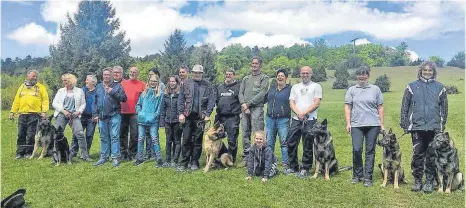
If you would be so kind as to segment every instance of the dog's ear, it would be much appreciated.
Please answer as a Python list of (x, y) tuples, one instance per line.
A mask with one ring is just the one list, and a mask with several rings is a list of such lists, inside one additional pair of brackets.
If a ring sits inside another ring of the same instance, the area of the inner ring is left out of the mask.
[(218, 128), (220, 126), (220, 122), (218, 121), (214, 123), (214, 128)]
[(381, 130), (381, 133), (384, 138), (386, 135), (386, 131), (385, 130)]
[(393, 134), (392, 128), (389, 129), (389, 134)]
[(325, 126), (327, 126), (327, 118), (325, 118), (322, 122), (321, 124)]
[(444, 132), (444, 134), (449, 140), (450, 138), (449, 133), (448, 132)]

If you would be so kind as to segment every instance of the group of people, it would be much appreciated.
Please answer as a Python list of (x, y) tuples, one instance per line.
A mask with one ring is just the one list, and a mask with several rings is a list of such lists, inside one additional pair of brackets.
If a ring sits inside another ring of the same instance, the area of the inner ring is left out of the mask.
[[(295, 175), (300, 178), (307, 178), (313, 163), (313, 147), (314, 137), (311, 130), (317, 120), (319, 107), (322, 99), (322, 88), (320, 84), (311, 81), (312, 68), (306, 65), (300, 69), (300, 82), (291, 86), (287, 83), (288, 71), (280, 69), (276, 71), (276, 83), (269, 87), (269, 77), (261, 71), (262, 59), (254, 56), (251, 60), (251, 72), (241, 80), (236, 79), (235, 69), (227, 69), (224, 73), (224, 82), (215, 87), (203, 78), (204, 68), (200, 65), (194, 65), (191, 70), (183, 64), (179, 69), (177, 76), (168, 75), (167, 86), (161, 82), (159, 71), (155, 68), (150, 71), (147, 83), (138, 80), (139, 70), (136, 66), (129, 69), (129, 79), (123, 80), (123, 68), (119, 66), (105, 68), (102, 72), (102, 83), (97, 83), (96, 75), (88, 75), (83, 88), (76, 88), (76, 76), (68, 73), (61, 76), (64, 87), (58, 90), (52, 103), (56, 127), (69, 125), (74, 133), (70, 152), (75, 157), (80, 150), (80, 158), (85, 161), (94, 161), (88, 156), (97, 123), (100, 135), (100, 158), (93, 166), (99, 166), (111, 160), (114, 167), (119, 166), (120, 160), (135, 160), (136, 167), (153, 158), (157, 167), (175, 167), (177, 171), (198, 170), (202, 149), (204, 131), (216, 106), (215, 122), (225, 124), (228, 152), (236, 163), (237, 158), (239, 127), (241, 122), (243, 151), (240, 166), (248, 168), (248, 180), (255, 176), (261, 176), (264, 182), (278, 173), (278, 160), (274, 153), (277, 134), (279, 139), (282, 166), (284, 175)], [(448, 112), (447, 94), (443, 85), (435, 80), (437, 73), (435, 62), (425, 62), (419, 67), (418, 79), (406, 87), (402, 103), (400, 127), (412, 134), (413, 152), (412, 167), (414, 180), (412, 191), (431, 191), (435, 167), (425, 160), (429, 144), (436, 133), (444, 130)], [(384, 128), (383, 95), (378, 87), (369, 83), (370, 67), (362, 66), (356, 72), (358, 83), (347, 90), (344, 103), (346, 131), (351, 134), (353, 150), (353, 176), (351, 183), (363, 182), (366, 187), (372, 186), (372, 180), (377, 136)], [(37, 82), (37, 70), (30, 70), (25, 81), (19, 88), (11, 109), (10, 118), (14, 119), (14, 113), (19, 113), (17, 149), (16, 159), (31, 155), (37, 120), (46, 119), (49, 106), (47, 91), (44, 86)], [(165, 157), (163, 162), (159, 140), (159, 127), (164, 127), (166, 136)], [(301, 166), (298, 161), (298, 146), (302, 139), (303, 152)], [(362, 152), (365, 148), (365, 160), (363, 165)], [(421, 183), (425, 171), (426, 181)], [(146, 143), (146, 153), (144, 157), (144, 143)], [(268, 110), (264, 114), (265, 104)], [(251, 145), (251, 134), (254, 141)]]

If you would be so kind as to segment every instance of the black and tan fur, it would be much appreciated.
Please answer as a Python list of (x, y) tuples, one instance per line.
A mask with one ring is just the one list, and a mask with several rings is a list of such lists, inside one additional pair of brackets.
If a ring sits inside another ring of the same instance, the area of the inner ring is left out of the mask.
[(386, 187), (387, 183), (393, 183), (395, 191), (399, 191), (399, 182), (407, 184), (401, 160), (402, 154), (400, 150), (399, 142), (398, 142), (395, 134), (393, 133), (391, 127), (388, 133), (382, 130), (382, 139), (377, 141), (378, 145), (383, 147), (383, 163), (379, 165), (383, 179), (381, 187)]
[(233, 160), (231, 155), (227, 153), (222, 153), (224, 154), (219, 155), (221, 150), (224, 145), (224, 144), (221, 137), (220, 139), (217, 135), (221, 133), (224, 133), (224, 126), (221, 124), (217, 122), (207, 132), (204, 139), (204, 147), (206, 155), (206, 165), (204, 169), (204, 173), (208, 172), (209, 170), (220, 155), (220, 162), (223, 166), (228, 167), (234, 166), (233, 165)]
[(323, 172), (325, 180), (330, 180), (330, 175), (333, 175), (339, 172), (338, 165), (338, 160), (336, 159), (335, 150), (333, 144), (331, 135), (327, 128), (327, 119), (325, 119), (320, 123), (316, 122), (312, 128), (311, 131), (314, 136), (314, 144), (315, 166), (315, 172), (312, 178), (317, 178), (319, 171)]
[(54, 166), (59, 166), (62, 160), (68, 161), (66, 162), (71, 165), (71, 161), (72, 157), (70, 153), (70, 150), (67, 138), (64, 135), (64, 131), (60, 125), (57, 130), (54, 128), (55, 133), (55, 137), (53, 139), (53, 149), (52, 162), (56, 165)]
[(55, 135), (55, 130), (51, 123), (51, 121), (53, 117), (53, 115), (49, 117), (50, 118), (40, 120), (37, 125), (37, 130), (35, 136), (35, 141), (33, 151), (29, 159), (32, 159), (37, 152), (38, 151), (38, 147), (41, 146), (42, 150), (38, 159), (42, 159), (45, 155), (46, 157), (47, 150), (53, 139)]
[[(436, 169), (437, 167), (438, 187), (438, 192), (443, 193), (445, 187), (445, 193), (451, 193), (452, 190), (463, 188), (464, 186), (464, 179), (463, 175), (460, 171), (459, 166), (459, 160), (457, 150), (452, 139), (450, 137), (448, 132), (436, 134), (430, 146), (433, 150), (434, 154)], [(446, 184), (443, 183), (446, 182)], [(446, 187), (443, 186), (446, 185)]]

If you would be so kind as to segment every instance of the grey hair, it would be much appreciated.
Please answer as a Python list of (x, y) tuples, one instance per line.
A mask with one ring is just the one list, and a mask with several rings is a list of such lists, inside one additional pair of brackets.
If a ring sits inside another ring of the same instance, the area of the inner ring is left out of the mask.
[(91, 75), (87, 75), (87, 77), (91, 77), (93, 84), (96, 85), (97, 83), (97, 79), (96, 75), (90, 74)]
[(39, 75), (39, 74), (38, 70), (34, 69), (30, 69), (29, 71), (28, 69), (27, 75), (28, 75), (33, 72), (37, 74), (35, 75)]
[(121, 71), (122, 72), (123, 72), (123, 68), (120, 66), (115, 66), (114, 65), (113, 70), (117, 69)]

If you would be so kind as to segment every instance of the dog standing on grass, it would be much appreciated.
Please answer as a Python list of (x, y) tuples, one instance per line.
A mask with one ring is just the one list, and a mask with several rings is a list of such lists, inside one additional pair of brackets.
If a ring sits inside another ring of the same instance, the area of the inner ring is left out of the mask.
[(53, 115), (49, 117), (50, 118), (40, 120), (37, 125), (37, 131), (35, 135), (35, 141), (33, 151), (29, 159), (33, 158), (37, 151), (39, 146), (41, 146), (42, 150), (40, 155), (38, 159), (42, 159), (46, 154), (50, 144), (51, 144), (53, 139), (55, 135), (55, 130), (51, 123), (51, 121), (53, 117)]
[(206, 165), (204, 169), (204, 173), (208, 172), (210, 168), (214, 163), (217, 159), (218, 156), (220, 156), (220, 162), (223, 166), (228, 167), (233, 166), (233, 159), (231, 155), (227, 151), (225, 152), (226, 148), (222, 140), (226, 135), (223, 125), (217, 122), (214, 126), (209, 129), (205, 136), (204, 141), (204, 146), (206, 154)]
[(398, 142), (395, 134), (393, 133), (390, 127), (388, 134), (382, 131), (382, 139), (377, 141), (378, 145), (383, 147), (383, 163), (379, 165), (383, 179), (383, 184), (382, 182), (381, 187), (386, 187), (388, 182), (393, 183), (395, 191), (399, 191), (399, 182), (407, 184), (404, 173), (401, 163), (401, 158), (402, 154), (400, 150), (399, 142)]
[[(450, 137), (448, 132), (436, 134), (430, 146), (435, 153), (435, 164), (437, 169), (438, 185), (438, 192), (443, 193), (445, 188), (445, 193), (451, 193), (452, 190), (464, 188), (464, 177), (459, 168), (459, 160), (457, 150), (452, 139)], [(446, 181), (446, 188), (444, 185), (444, 181)], [(443, 179), (445, 175), (445, 180)]]
[(312, 128), (311, 131), (314, 136), (314, 143), (313, 145), (315, 157), (315, 172), (312, 178), (317, 178), (319, 170), (324, 176), (325, 180), (330, 180), (330, 175), (334, 175), (340, 171), (346, 170), (350, 170), (352, 167), (344, 167), (339, 169), (338, 165), (338, 161), (336, 158), (335, 151), (332, 140), (332, 137), (327, 127), (327, 119), (325, 119), (320, 123), (316, 122)]

